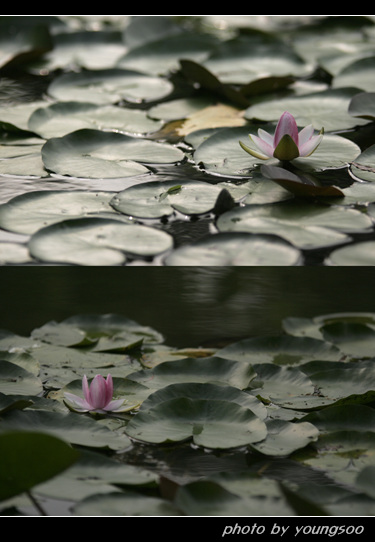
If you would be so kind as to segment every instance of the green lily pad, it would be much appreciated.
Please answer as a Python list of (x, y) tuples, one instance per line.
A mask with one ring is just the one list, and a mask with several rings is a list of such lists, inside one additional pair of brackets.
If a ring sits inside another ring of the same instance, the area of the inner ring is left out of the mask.
[(250, 409), (228, 401), (212, 401), (205, 399), (176, 398), (158, 404), (148, 410), (140, 410), (131, 420), (126, 428), (126, 434), (132, 438), (146, 442), (158, 443), (175, 442), (192, 439), (195, 444), (209, 448), (218, 448), (224, 449), (247, 445), (252, 442), (256, 442), (264, 439), (266, 435), (266, 424), (256, 416)]
[(36, 191), (22, 194), (13, 198), (6, 203), (0, 206), (0, 227), (10, 231), (26, 234), (32, 234), (44, 227), (64, 220), (95, 215), (102, 213), (113, 212), (113, 208), (109, 204), (114, 194), (110, 192), (101, 192), (52, 190), (50, 191)]
[(332, 88), (354, 87), (360, 90), (371, 92), (373, 89), (372, 76), (375, 64), (375, 56), (366, 56), (366, 57), (355, 60), (351, 63), (343, 68), (339, 73), (337, 73), (332, 82)]
[(375, 119), (375, 92), (360, 92), (353, 97), (349, 105), (349, 112), (353, 117), (357, 117), (365, 119), (372, 121)]
[(267, 416), (267, 412), (266, 408), (260, 400), (246, 392), (241, 390), (236, 387), (223, 384), (213, 384), (209, 382), (195, 383), (187, 382), (189, 383), (180, 383), (167, 385), (150, 394), (140, 407), (141, 410), (147, 410), (165, 401), (181, 397), (187, 397), (194, 400), (199, 399), (215, 400), (222, 401), (230, 401), (248, 408), (254, 412), (259, 418), (264, 420)]
[(267, 430), (267, 435), (264, 441), (257, 443), (252, 443), (251, 446), (256, 450), (264, 455), (277, 456), (286, 456), (300, 449), (317, 440), (319, 435), (319, 431), (311, 422), (300, 422), (296, 423), (279, 420), (271, 420), (266, 422)]
[(371, 145), (356, 157), (352, 162), (350, 168), (352, 172), (356, 177), (365, 181), (375, 181), (375, 170), (374, 163), (375, 149), (375, 145)]
[(75, 102), (58, 102), (35, 110), (28, 119), (28, 129), (46, 139), (54, 137), (61, 137), (71, 132), (81, 129), (93, 129), (119, 131), (125, 133), (138, 135), (144, 134), (158, 130), (163, 124), (148, 117), (144, 111), (111, 105), (97, 105), (93, 103)]
[(335, 249), (325, 260), (325, 265), (330, 266), (371, 266), (375, 265), (375, 242), (370, 240), (368, 241), (359, 242), (348, 246)]
[(204, 63), (205, 67), (211, 71), (221, 80), (228, 83), (245, 84), (254, 79), (269, 76), (304, 76), (311, 72), (311, 67), (291, 48), (286, 46), (275, 34), (253, 31), (222, 43), (210, 56)]
[(147, 369), (135, 372), (127, 376), (131, 380), (137, 382), (154, 390), (159, 389), (169, 384), (185, 383), (189, 382), (200, 383), (217, 383), (233, 386), (240, 389), (246, 388), (255, 376), (255, 372), (251, 366), (246, 364), (240, 363), (235, 360), (223, 359), (214, 356), (206, 358), (186, 358), (163, 362), (151, 369)]
[(308, 337), (278, 336), (265, 336), (241, 340), (223, 348), (216, 353), (217, 356), (241, 362), (248, 362), (253, 364), (262, 363), (274, 363), (277, 365), (299, 365), (308, 361), (319, 359), (324, 360), (338, 360), (343, 355), (336, 346), (324, 341)]
[(63, 221), (41, 229), (31, 236), (28, 247), (32, 256), (41, 261), (67, 263), (81, 265), (123, 265), (126, 260), (126, 254), (133, 257), (153, 257), (169, 250), (173, 247), (173, 237), (166, 232), (152, 227), (135, 224), (127, 224), (116, 219), (94, 218), (82, 218)]
[(42, 18), (36, 18), (31, 20), (31, 24), (25, 25), (17, 21), (17, 17), (15, 17), (11, 25), (1, 25), (1, 51), (0, 64), (2, 68), (7, 67), (15, 66), (29, 60), (36, 59), (51, 50), (53, 46), (48, 26), (49, 22), (47, 19), (45, 25)]
[(326, 323), (320, 327), (320, 330), (324, 339), (338, 346), (345, 354), (359, 358), (366, 357), (373, 357), (375, 345), (375, 330), (370, 323), (370, 325), (359, 322), (355, 322), (335, 321), (337, 322)]
[(0, 175), (7, 175), (43, 178), (49, 175), (44, 166), (41, 155), (42, 143), (32, 143), (34, 144), (16, 145), (3, 145), (0, 149)]
[(269, 235), (253, 235), (242, 232), (231, 232), (227, 233), (220, 233), (208, 238), (204, 238), (190, 245), (177, 248), (165, 258), (165, 265), (190, 266), (202, 265), (206, 266), (243, 265), (256, 266), (260, 265), (265, 266), (284, 266), (299, 265), (301, 261), (301, 255), (298, 249), (282, 239)]
[(112, 431), (91, 418), (78, 415), (70, 412), (66, 413), (52, 412), (42, 410), (38, 411), (25, 411), (21, 412), (14, 410), (8, 412), (3, 416), (0, 436), (10, 430), (15, 431), (21, 431), (38, 432), (59, 438), (69, 443), (94, 448), (101, 448), (115, 450), (119, 450), (127, 448), (130, 444), (130, 440), (124, 435)]
[(2, 359), (0, 366), (0, 392), (10, 395), (40, 395), (43, 391), (43, 386), (40, 378), (18, 365)]
[[(292, 515), (293, 511), (280, 496), (280, 493), (275, 495), (269, 491), (264, 490), (259, 493), (240, 495), (234, 492), (230, 484), (220, 479), (210, 480), (199, 480), (180, 486), (176, 494), (176, 503), (181, 510), (187, 515), (192, 516), (224, 516), (228, 517), (233, 516), (257, 516), (261, 507), (262, 509), (262, 515), (273, 515), (288, 516)], [(264, 486), (275, 481), (262, 480)], [(261, 530), (263, 526), (255, 523), (254, 526)], [(231, 533), (233, 534), (233, 526), (227, 526), (232, 528)], [(251, 480), (250, 485), (254, 484)], [(243, 472), (243, 476), (247, 475)]]
[[(39, 484), (57, 475), (72, 465), (79, 458), (79, 453), (63, 440), (57, 437), (37, 432), (11, 430), (0, 434), (0, 446), (2, 454), (2, 459), (0, 467), (0, 500), (8, 499), (16, 495), (29, 491)], [(25, 450), (28, 450), (28, 461), (25, 461)]]
[[(252, 105), (246, 110), (245, 117), (249, 120), (255, 119), (270, 122), (277, 122), (283, 112), (288, 111), (295, 117), (297, 124), (301, 127), (312, 124), (316, 130), (320, 131), (323, 126), (326, 134), (328, 132), (349, 129), (357, 125), (362, 125), (368, 122), (360, 119), (355, 119), (349, 114), (348, 109), (352, 98), (359, 92), (359, 88), (336, 88), (321, 91), (299, 96), (294, 96)], [(350, 87), (355, 87), (353, 83)]]
[(89, 29), (54, 32), (53, 39), (53, 48), (46, 57), (43, 58), (43, 68), (50, 71), (62, 69), (67, 65), (93, 70), (114, 67), (118, 59), (123, 55), (124, 49), (124, 45), (121, 31), (110, 27), (107, 29), (101, 29), (89, 30)]
[(253, 387), (258, 384), (259, 388), (256, 387), (251, 393), (258, 394), (264, 399), (277, 403), (280, 399), (284, 400), (297, 396), (305, 394), (313, 394), (315, 390), (313, 384), (307, 375), (297, 367), (289, 365), (276, 365), (269, 363), (254, 363), (253, 367), (257, 375), (253, 383)]
[(269, 178), (281, 185), (284, 188), (288, 190), (297, 196), (306, 197), (315, 197), (319, 196), (334, 197), (343, 197), (344, 193), (336, 186), (322, 186), (310, 176), (300, 175), (294, 174), (294, 173), (282, 168), (274, 166), (262, 166), (261, 171), (264, 176)]
[(127, 215), (145, 218), (158, 218), (171, 215), (175, 210), (181, 213), (191, 215), (209, 213), (214, 209), (216, 201), (222, 191), (222, 187), (199, 181), (184, 181), (180, 184), (173, 181), (154, 181), (149, 183), (144, 183), (130, 187), (120, 192), (113, 197), (111, 204), (116, 210)]
[(120, 492), (92, 495), (84, 499), (74, 507), (74, 515), (77, 516), (164, 516), (181, 516), (180, 511), (171, 503), (159, 497), (148, 496), (144, 496), (128, 490), (124, 490)]
[(274, 234), (284, 238), (298, 248), (305, 249), (321, 248), (327, 246), (332, 246), (344, 243), (350, 240), (348, 234), (356, 232), (370, 232), (372, 228), (372, 220), (360, 211), (340, 206), (331, 206), (323, 204), (304, 202), (294, 206), (294, 202), (284, 202), (259, 206), (251, 205), (229, 211), (219, 217), (216, 224), (220, 232), (246, 232), (260, 234)]
[(143, 164), (162, 163), (176, 163), (184, 158), (183, 152), (176, 148), (166, 144), (138, 138), (115, 132), (107, 132), (99, 130), (81, 129), (61, 137), (49, 139), (42, 148), (42, 159), (47, 170), (63, 175), (91, 178), (108, 178), (125, 177), (143, 174), (150, 172)]
[[(210, 174), (225, 175), (235, 177), (248, 177), (257, 166), (265, 164), (273, 166), (281, 164), (276, 158), (264, 161), (251, 156), (240, 147), (239, 140), (248, 143), (250, 133), (256, 133), (259, 126), (255, 124), (250, 124), (246, 127), (232, 128), (225, 128), (218, 130), (212, 135), (206, 139), (195, 149), (193, 157), (196, 163), (200, 165)], [(355, 143), (337, 135), (325, 134), (319, 146), (311, 156), (293, 159), (293, 164), (303, 172), (319, 172), (329, 168), (337, 168), (344, 167), (361, 153), (360, 149)], [(275, 126), (269, 125), (263, 127), (265, 131), (274, 132)]]
[[(212, 49), (218, 42), (216, 37), (212, 35), (178, 31), (175, 36), (173, 33), (152, 39), (136, 47), (133, 47), (119, 59), (118, 66), (131, 70), (137, 70), (154, 76), (167, 75), (168, 73), (177, 69), (181, 58), (198, 61), (206, 59)], [(147, 19), (145, 23), (150, 23)]]
[(121, 339), (122, 336), (133, 335), (146, 344), (156, 344), (161, 343), (165, 340), (162, 334), (149, 326), (144, 326), (139, 324), (135, 321), (118, 314), (95, 315), (89, 314), (83, 314), (70, 317), (64, 320), (62, 324), (73, 326), (84, 332), (86, 336), (91, 340), (96, 340), (98, 343), (94, 350), (97, 350), (103, 338), (108, 338)]
[(173, 86), (168, 80), (137, 71), (115, 68), (89, 70), (75, 73), (75, 72), (66, 73), (56, 77), (49, 86), (48, 91), (49, 95), (59, 101), (74, 101), (89, 102), (97, 104), (114, 104), (122, 100), (135, 103), (139, 103), (162, 99), (167, 97), (173, 91)]

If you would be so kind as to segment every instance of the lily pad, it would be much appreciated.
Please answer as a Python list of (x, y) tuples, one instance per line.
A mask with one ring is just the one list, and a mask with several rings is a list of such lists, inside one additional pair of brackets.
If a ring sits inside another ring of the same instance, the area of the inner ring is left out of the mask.
[(325, 265), (340, 266), (371, 266), (375, 265), (375, 242), (370, 240), (368, 241), (359, 242), (348, 246), (335, 249), (325, 260)]
[(375, 149), (375, 145), (371, 145), (357, 156), (352, 162), (350, 167), (352, 172), (356, 177), (365, 181), (369, 181), (371, 182), (375, 181), (375, 170), (374, 163)]
[(308, 361), (319, 359), (322, 360), (338, 360), (342, 355), (339, 348), (325, 341), (307, 337), (271, 336), (266, 336), (241, 340), (223, 348), (215, 354), (219, 357), (244, 362), (249, 362), (253, 364), (262, 363), (273, 363), (277, 365), (299, 365)]
[(19, 195), (13, 198), (6, 203), (0, 206), (0, 226), (6, 230), (30, 235), (42, 228), (59, 222), (64, 220), (89, 216), (96, 215), (103, 213), (113, 212), (110, 202), (113, 197), (113, 193), (109, 192), (99, 192), (59, 190), (52, 190), (48, 191), (35, 191)]
[(176, 148), (166, 144), (143, 139), (136, 138), (115, 132), (107, 132), (99, 130), (81, 129), (61, 137), (49, 139), (42, 148), (42, 156), (44, 164), (47, 170), (63, 175), (91, 178), (110, 178), (134, 176), (150, 172), (143, 164), (162, 163), (176, 163), (184, 158), (183, 152)]
[(18, 365), (2, 359), (0, 367), (0, 392), (10, 395), (38, 395), (43, 393), (43, 386), (40, 378)]
[(74, 508), (74, 516), (99, 516), (103, 515), (108, 516), (180, 516), (181, 514), (177, 508), (171, 503), (159, 497), (148, 496), (144, 496), (128, 490), (123, 491), (89, 496), (78, 503)]
[[(240, 147), (239, 140), (247, 144), (249, 140), (249, 134), (257, 132), (259, 126), (254, 123), (246, 127), (234, 128), (222, 128), (206, 139), (196, 148), (193, 156), (196, 163), (200, 165), (210, 174), (225, 175), (236, 177), (249, 177), (251, 173), (260, 163), (264, 165), (264, 161), (251, 156)], [(355, 143), (338, 135), (326, 134), (316, 151), (310, 157), (296, 158), (293, 162), (296, 167), (305, 172), (318, 172), (330, 168), (338, 168), (346, 166), (360, 154), (360, 148)], [(274, 158), (267, 161), (267, 165), (275, 166), (281, 163)], [(271, 133), (275, 130), (275, 126), (267, 125), (262, 128)]]
[(111, 202), (112, 207), (118, 211), (126, 215), (145, 218), (159, 218), (171, 215), (175, 211), (185, 214), (190, 215), (209, 213), (214, 209), (217, 199), (222, 191), (221, 187), (200, 181), (183, 181), (182, 183), (171, 181), (153, 181), (151, 182), (133, 186), (122, 191), (115, 195)]
[(366, 56), (366, 57), (358, 59), (343, 68), (334, 78), (332, 82), (333, 88), (352, 87), (356, 87), (357, 89), (370, 92), (373, 91), (372, 76), (375, 64), (375, 56)]
[[(21, 493), (29, 491), (39, 484), (63, 471), (72, 465), (79, 458), (79, 452), (73, 449), (70, 445), (60, 438), (38, 432), (10, 430), (9, 432), (0, 432), (0, 445), (2, 453), (2, 459), (0, 467), (0, 500), (5, 500)], [(24, 453), (26, 448), (30, 457), (25, 461)]]
[(274, 236), (262, 235), (253, 235), (242, 232), (230, 232), (228, 233), (220, 233), (208, 238), (204, 238), (188, 246), (183, 246), (176, 249), (165, 258), (165, 265), (190, 266), (202, 265), (207, 266), (241, 265), (256, 266), (284, 266), (299, 265), (301, 261), (301, 252), (287, 242)]
[(39, 411), (27, 411), (22, 412), (14, 411), (10, 411), (3, 416), (1, 427), (1, 435), (10, 430), (37, 432), (54, 436), (63, 440), (68, 443), (95, 448), (101, 448), (115, 450), (119, 450), (127, 448), (130, 444), (130, 440), (124, 435), (118, 434), (90, 418), (79, 416), (73, 413), (61, 413), (41, 410)]
[(126, 434), (132, 438), (146, 442), (159, 443), (182, 441), (191, 438), (195, 444), (209, 448), (224, 449), (247, 445), (252, 442), (256, 442), (264, 439), (267, 433), (265, 423), (261, 420), (250, 410), (237, 404), (223, 400), (219, 401), (212, 401), (204, 399), (192, 400), (188, 398), (176, 398), (158, 404), (148, 410), (141, 410), (132, 418), (126, 428)]
[(295, 205), (289, 202), (284, 202), (259, 206), (255, 205), (250, 205), (240, 208), (236, 208), (221, 215), (218, 219), (216, 225), (220, 232), (247, 232), (255, 234), (274, 234), (284, 238), (295, 246), (301, 249), (309, 249), (327, 247), (344, 243), (350, 240), (348, 234), (359, 232), (367, 233), (371, 231), (372, 227), (371, 219), (360, 211), (340, 206), (331, 206), (322, 204), (305, 202)]
[(252, 379), (255, 377), (255, 372), (250, 365), (239, 363), (235, 360), (223, 359), (214, 356), (205, 358), (186, 358), (163, 362), (151, 369), (146, 369), (132, 373), (127, 377), (132, 381), (137, 382), (153, 390), (161, 388), (168, 384), (187, 383), (187, 382), (225, 384), (241, 389), (247, 388)]
[(319, 435), (319, 431), (311, 422), (299, 422), (295, 423), (286, 421), (276, 420), (271, 420), (266, 422), (267, 430), (267, 438), (262, 442), (250, 444), (254, 449), (263, 454), (276, 457), (289, 455), (297, 450), (305, 447), (309, 444), (317, 440)]
[(125, 133), (139, 135), (158, 130), (162, 125), (162, 123), (152, 119), (147, 116), (146, 112), (112, 105), (97, 105), (93, 103), (75, 102), (58, 102), (35, 110), (28, 119), (28, 129), (46, 139), (54, 137), (61, 137), (71, 132), (81, 129), (94, 129), (118, 131)]
[(306, 197), (328, 196), (335, 197), (343, 197), (344, 193), (336, 186), (323, 186), (314, 180), (311, 176), (299, 175), (282, 168), (274, 166), (262, 166), (261, 171), (264, 176), (269, 178), (281, 185), (284, 188), (288, 190), (297, 196)]
[(355, 119), (349, 114), (348, 109), (352, 98), (359, 92), (359, 88), (349, 88), (356, 86), (353, 84), (348, 88), (340, 88), (330, 89), (305, 95), (289, 97), (257, 104), (250, 106), (245, 113), (245, 117), (249, 120), (255, 119), (270, 122), (276, 122), (284, 111), (288, 111), (295, 117), (296, 121), (299, 126), (304, 126), (312, 124), (317, 131), (324, 127), (325, 133), (335, 131), (349, 129), (357, 125), (367, 124), (367, 120)]
[(151, 257), (164, 253), (173, 247), (173, 237), (166, 232), (152, 227), (136, 224), (127, 224), (116, 219), (96, 218), (82, 218), (63, 221), (41, 229), (34, 233), (29, 242), (29, 249), (32, 256), (41, 261), (67, 263), (81, 265), (120, 265), (125, 263), (126, 256)]
[(248, 408), (254, 412), (259, 418), (264, 420), (267, 416), (267, 412), (266, 408), (261, 401), (252, 395), (233, 386), (226, 385), (222, 383), (218, 384), (213, 384), (209, 382), (197, 383), (180, 383), (167, 385), (150, 394), (142, 404), (139, 410), (148, 410), (156, 405), (175, 398), (183, 397), (193, 399), (205, 399), (207, 400), (230, 401)]
[(61, 102), (68, 101), (73, 101), (90, 102), (96, 104), (115, 104), (122, 100), (135, 103), (148, 102), (165, 98), (172, 92), (173, 86), (168, 80), (137, 71), (117, 68), (110, 68), (108, 69), (88, 70), (76, 73), (72, 72), (63, 74), (54, 79), (52, 83), (49, 85), (48, 92), (50, 96)]
[(360, 92), (351, 99), (349, 106), (349, 112), (352, 116), (370, 120), (372, 122), (375, 118), (375, 92)]

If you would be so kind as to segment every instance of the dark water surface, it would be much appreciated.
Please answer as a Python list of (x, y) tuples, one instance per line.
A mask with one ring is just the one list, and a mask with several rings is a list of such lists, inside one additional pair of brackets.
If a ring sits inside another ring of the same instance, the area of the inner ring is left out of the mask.
[(1, 297), (0, 328), (26, 336), (35, 328), (51, 320), (60, 321), (75, 314), (92, 313), (99, 314), (116, 313), (152, 327), (164, 334), (166, 344), (179, 347), (220, 344), (241, 337), (280, 333), (282, 319), (289, 316), (311, 317), (332, 312), (360, 311), (375, 312), (375, 268), (360, 268), (298, 267), (294, 268), (198, 267), (152, 267), (86, 268), (67, 266), (16, 267), (0, 267), (0, 285)]

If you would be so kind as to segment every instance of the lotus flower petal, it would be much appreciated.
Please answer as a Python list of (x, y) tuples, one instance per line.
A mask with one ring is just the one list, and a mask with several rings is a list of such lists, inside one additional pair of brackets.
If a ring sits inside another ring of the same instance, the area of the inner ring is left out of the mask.
[(251, 148), (240, 141), (240, 145), (246, 152), (259, 159), (266, 160), (273, 157), (283, 161), (289, 161), (299, 157), (305, 157), (311, 155), (316, 149), (322, 140), (323, 134), (323, 128), (318, 135), (314, 135), (314, 129), (312, 125), (308, 125), (298, 132), (298, 127), (294, 117), (287, 111), (280, 116), (274, 135), (271, 134), (262, 129), (258, 129), (258, 136), (251, 134), (249, 136), (258, 149)]
[(288, 112), (284, 112), (281, 116), (279, 120), (275, 131), (274, 140), (274, 147), (275, 149), (284, 135), (289, 135), (298, 147), (298, 128), (295, 120), (293, 116)]
[(109, 373), (106, 380), (102, 375), (96, 375), (93, 379), (90, 385), (85, 374), (82, 381), (82, 390), (85, 398), (65, 391), (64, 397), (69, 407), (76, 412), (94, 412), (98, 413), (115, 412), (120, 412), (134, 408), (139, 405), (125, 405), (125, 399), (113, 399), (113, 381), (112, 377)]

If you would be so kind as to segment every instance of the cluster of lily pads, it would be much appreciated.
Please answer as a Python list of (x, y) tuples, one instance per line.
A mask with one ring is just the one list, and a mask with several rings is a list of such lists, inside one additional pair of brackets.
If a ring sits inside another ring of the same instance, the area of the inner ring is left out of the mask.
[(280, 334), (247, 338), (216, 348), (187, 347), (179, 348), (168, 346), (159, 331), (118, 315), (77, 315), (60, 322), (50, 321), (25, 336), (2, 330), (0, 339), (1, 360), (0, 397), (0, 502), (2, 514), (48, 514), (51, 503), (58, 503), (67, 515), (272, 516), (371, 516), (375, 514), (375, 432), (375, 374), (374, 369), (375, 313), (336, 313), (307, 318), (284, 318)]
[[(4, 48), (0, 60), (0, 125), (2, 141), (0, 148), (0, 174), (6, 182), (6, 191), (0, 189), (0, 261), (5, 264), (61, 263), (75, 265), (128, 265), (136, 263), (159, 265), (307, 265), (317, 262), (326, 265), (374, 265), (374, 208), (375, 102), (372, 82), (375, 68), (375, 29), (373, 16), (119, 16), (0, 17), (0, 31)], [(294, 117), (299, 129), (324, 130), (324, 135), (314, 153), (306, 156), (291, 154), (288, 163), (273, 156), (266, 162), (245, 152), (250, 133), (272, 133), (285, 110)], [(43, 91), (33, 93), (28, 77)]]

